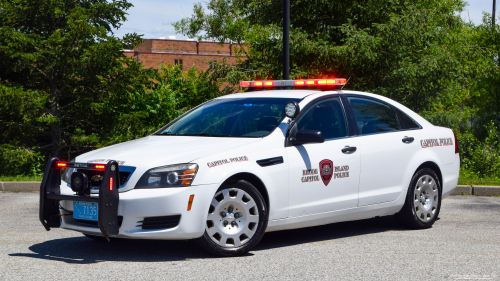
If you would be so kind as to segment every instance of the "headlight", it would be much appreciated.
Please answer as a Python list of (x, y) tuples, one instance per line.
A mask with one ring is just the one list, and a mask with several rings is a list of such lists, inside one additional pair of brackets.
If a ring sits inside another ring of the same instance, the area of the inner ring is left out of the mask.
[[(76, 168), (65, 168), (64, 172), (62, 174), (62, 180), (69, 184), (71, 183), (71, 177), (72, 173), (76, 171)], [(73, 159), (69, 161), (71, 162), (75, 162), (75, 159)]]
[(159, 167), (148, 170), (140, 179), (134, 188), (157, 188), (180, 187), (191, 186), (198, 169), (198, 164), (178, 164), (176, 165), (172, 165)]

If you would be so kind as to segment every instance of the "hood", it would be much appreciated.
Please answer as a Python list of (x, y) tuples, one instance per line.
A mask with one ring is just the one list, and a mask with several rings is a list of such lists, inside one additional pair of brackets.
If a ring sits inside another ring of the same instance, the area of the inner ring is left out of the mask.
[(147, 166), (151, 168), (166, 165), (191, 162), (196, 159), (229, 149), (259, 141), (262, 138), (235, 138), (213, 137), (183, 136), (150, 136), (139, 139), (103, 148), (81, 155), (76, 158), (76, 162), (84, 162), (105, 163), (109, 160), (118, 160), (120, 165), (133, 166)]

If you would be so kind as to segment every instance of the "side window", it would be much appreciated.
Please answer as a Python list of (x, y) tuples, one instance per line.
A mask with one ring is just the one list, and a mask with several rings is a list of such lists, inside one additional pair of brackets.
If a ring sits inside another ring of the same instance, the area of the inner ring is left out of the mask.
[(400, 126), (396, 114), (389, 106), (382, 103), (367, 99), (355, 97), (348, 97), (352, 109), (355, 117), (358, 129), (358, 133), (361, 135), (385, 132), (399, 130)]
[(325, 139), (330, 139), (343, 137), (347, 136), (347, 131), (345, 115), (339, 98), (334, 98), (322, 101), (315, 104), (304, 113), (297, 122), (297, 126), (298, 130), (314, 130), (321, 131)]

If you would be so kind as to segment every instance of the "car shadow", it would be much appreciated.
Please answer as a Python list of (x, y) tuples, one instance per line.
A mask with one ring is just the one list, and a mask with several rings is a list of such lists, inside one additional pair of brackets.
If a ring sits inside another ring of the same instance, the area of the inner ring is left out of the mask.
[(279, 231), (267, 233), (257, 247), (253, 251), (265, 250), (270, 249), (297, 245), (301, 244), (332, 240), (363, 235), (392, 231), (405, 231), (409, 229), (401, 226), (397, 223), (393, 216), (386, 216), (362, 220), (336, 223), (319, 226), (298, 229)]
[[(64, 238), (47, 241), (30, 246), (31, 253), (14, 253), (8, 255), (14, 257), (28, 257), (38, 259), (57, 261), (72, 264), (91, 264), (105, 261), (144, 262), (152, 262), (185, 261), (192, 259), (218, 258), (203, 251), (192, 241), (147, 240), (119, 239), (110, 243), (95, 241), (83, 236), (81, 237)], [(266, 233), (259, 245), (245, 256), (252, 256), (254, 252), (271, 249), (309, 243), (390, 231), (400, 231), (406, 229), (398, 226), (393, 217), (383, 217), (350, 222), (346, 222), (306, 228)]]

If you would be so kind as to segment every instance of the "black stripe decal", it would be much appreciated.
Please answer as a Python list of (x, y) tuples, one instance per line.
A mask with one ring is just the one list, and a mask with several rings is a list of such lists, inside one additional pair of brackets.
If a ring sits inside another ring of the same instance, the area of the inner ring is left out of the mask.
[(278, 157), (271, 158), (259, 160), (256, 161), (261, 167), (265, 167), (284, 163), (282, 155)]

